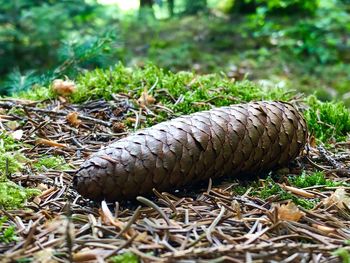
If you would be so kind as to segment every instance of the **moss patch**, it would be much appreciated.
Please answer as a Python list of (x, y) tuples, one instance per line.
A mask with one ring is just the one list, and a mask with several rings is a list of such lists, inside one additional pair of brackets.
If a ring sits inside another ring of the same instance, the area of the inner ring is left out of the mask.
[(315, 172), (310, 175), (308, 175), (305, 171), (300, 175), (287, 178), (290, 184), (299, 188), (305, 188), (318, 185), (322, 185), (330, 187), (333, 187), (342, 185), (342, 183), (338, 183), (331, 180), (325, 178), (325, 174), (322, 172)]
[(326, 142), (330, 140), (337, 141), (342, 141), (346, 139), (348, 134), (350, 131), (350, 112), (342, 102), (322, 102), (318, 100), (315, 96), (310, 96), (305, 100), (309, 107), (304, 114), (306, 120), (308, 124), (309, 129), (316, 137), (322, 141)]
[(279, 184), (275, 182), (271, 176), (268, 176), (265, 180), (261, 180), (253, 182), (244, 187), (241, 186), (233, 188), (234, 193), (241, 195), (245, 193), (250, 187), (252, 190), (250, 193), (251, 196), (255, 196), (260, 198), (266, 200), (274, 196), (276, 199), (276, 201), (280, 201), (291, 200), (296, 204), (301, 206), (307, 209), (312, 209), (319, 201), (319, 199), (309, 199), (301, 198), (290, 193), (284, 190)]
[(125, 252), (125, 253), (109, 258), (108, 262), (115, 263), (138, 263), (139, 261), (138, 256), (134, 254), (131, 252)]
[(40, 190), (37, 189), (25, 188), (14, 183), (14, 182), (8, 180), (6, 181), (0, 182), (0, 207), (7, 209), (11, 209), (21, 207), (23, 207), (28, 199), (36, 195), (40, 194)]
[[(78, 76), (76, 80), (77, 89), (70, 99), (74, 103), (82, 103), (89, 100), (103, 98), (107, 100), (112, 99), (112, 94), (127, 94), (136, 105), (136, 101), (145, 89), (149, 91), (149, 95), (155, 98), (157, 103), (173, 111), (175, 116), (192, 113), (198, 111), (208, 109), (213, 106), (222, 106), (255, 100), (276, 100), (289, 101), (296, 93), (284, 87), (260, 85), (247, 80), (235, 81), (223, 74), (197, 75), (191, 72), (185, 72), (181, 71), (177, 73), (162, 69), (152, 64), (148, 64), (143, 68), (130, 68), (119, 64), (112, 69), (97, 69)], [(319, 140), (326, 142), (330, 139), (338, 141), (345, 140), (350, 129), (350, 115), (348, 110), (342, 102), (322, 102), (314, 96), (310, 96), (305, 99), (308, 108), (304, 113), (309, 128)], [(34, 89), (15, 96), (30, 99), (43, 100), (55, 97), (50, 87), (35, 87)], [(139, 128), (146, 127), (170, 118), (165, 111), (160, 111), (154, 116), (146, 116), (146, 120)]]
[(13, 138), (5, 133), (1, 133), (0, 136), (0, 207), (7, 209), (22, 207), (25, 203), (27, 199), (31, 197), (40, 193), (40, 191), (36, 189), (24, 188), (7, 179), (7, 176), (20, 171), (27, 160), (23, 155), (17, 151), (22, 147), (20, 143), (16, 142)]
[(67, 170), (72, 168), (65, 162), (65, 161), (63, 157), (59, 156), (49, 156), (47, 157), (42, 157), (38, 159), (38, 161), (33, 164), (33, 166), (36, 170), (41, 171), (43, 171), (48, 169), (63, 170)]
[(4, 224), (5, 223), (9, 220), (8, 219), (6, 216), (4, 216), (0, 218), (0, 243), (10, 243), (14, 241), (17, 241), (17, 237), (15, 231), (15, 226), (11, 225), (12, 226), (5, 227)]

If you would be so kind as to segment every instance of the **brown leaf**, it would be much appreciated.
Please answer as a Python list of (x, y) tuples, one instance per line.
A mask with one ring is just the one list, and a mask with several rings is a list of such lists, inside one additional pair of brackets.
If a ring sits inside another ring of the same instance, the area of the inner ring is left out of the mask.
[(338, 188), (331, 196), (325, 199), (324, 203), (326, 206), (330, 206), (335, 205), (339, 208), (344, 208), (344, 204), (348, 207), (350, 207), (350, 198), (347, 194), (344, 188)]
[(6, 124), (8, 127), (9, 128), (12, 130), (16, 130), (20, 125), (19, 122), (15, 121), (8, 121)]
[(62, 144), (55, 141), (45, 139), (41, 138), (39, 138), (36, 140), (36, 144), (47, 145), (47, 146), (56, 147), (62, 147), (60, 148), (68, 147), (64, 144)]
[(126, 128), (126, 125), (124, 123), (120, 122), (114, 122), (112, 128), (115, 133), (120, 133), (125, 132)]
[(310, 146), (314, 148), (318, 147), (317, 146), (316, 142), (316, 138), (313, 136), (311, 136), (310, 139)]
[(124, 224), (114, 217), (108, 207), (105, 201), (102, 201), (101, 206), (100, 213), (102, 221), (106, 224), (115, 226), (118, 230), (119, 231), (123, 228)]
[(294, 194), (307, 198), (313, 198), (316, 196), (312, 193), (310, 193), (302, 189), (290, 186), (284, 185), (285, 184), (279, 186), (284, 189), (284, 190), (292, 192)]
[(335, 233), (336, 231), (336, 229), (331, 227), (326, 226), (317, 224), (312, 224), (312, 226), (323, 232), (327, 233), (325, 234)]
[(137, 101), (140, 106), (142, 107), (154, 104), (156, 102), (155, 98), (148, 94), (147, 90), (145, 89), (142, 93), (140, 97)]
[(59, 95), (66, 96), (70, 95), (76, 90), (76, 86), (74, 82), (70, 80), (67, 80), (57, 79), (53, 81), (52, 87), (53, 91)]
[(80, 251), (76, 253), (73, 254), (73, 261), (76, 262), (88, 262), (95, 261), (97, 256), (97, 255), (94, 251), (88, 250), (86, 251)]
[(296, 221), (297, 222), (306, 214), (299, 210), (299, 209), (293, 202), (289, 202), (285, 205), (280, 205), (282, 206), (278, 207), (278, 218), (282, 220)]
[(70, 124), (75, 127), (78, 127), (81, 123), (82, 121), (77, 117), (79, 116), (77, 112), (71, 112), (67, 114), (66, 118), (69, 124)]
[(44, 263), (51, 263), (56, 262), (53, 257), (54, 255), (54, 249), (52, 248), (46, 248), (34, 254), (34, 258), (33, 256), (35, 262)]

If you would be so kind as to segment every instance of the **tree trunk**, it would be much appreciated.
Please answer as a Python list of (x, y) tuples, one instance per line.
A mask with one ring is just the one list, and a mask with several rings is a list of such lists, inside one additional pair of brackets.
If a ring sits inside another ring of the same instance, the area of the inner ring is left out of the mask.
[(233, 14), (251, 14), (256, 12), (257, 5), (255, 0), (247, 2), (244, 0), (235, 0), (230, 13)]
[(153, 0), (140, 0), (139, 17), (139, 19), (143, 19), (147, 17), (151, 17), (154, 18), (153, 4)]
[(168, 5), (169, 17), (173, 17), (174, 13), (174, 0), (168, 0)]

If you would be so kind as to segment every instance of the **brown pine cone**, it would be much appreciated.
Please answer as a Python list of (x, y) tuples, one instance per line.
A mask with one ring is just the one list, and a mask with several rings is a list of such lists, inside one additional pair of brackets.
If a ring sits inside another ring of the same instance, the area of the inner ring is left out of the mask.
[(152, 193), (152, 188), (162, 191), (178, 188), (201, 181), (228, 175), (233, 176), (243, 173), (253, 173), (267, 170), (285, 165), (299, 155), (306, 142), (307, 136), (307, 126), (302, 116), (291, 104), (283, 102), (253, 102), (214, 109), (176, 118), (137, 132), (106, 147), (93, 155), (83, 163), (74, 179), (74, 184), (79, 193), (85, 197), (95, 200), (118, 200), (134, 198), (138, 195), (144, 195)]

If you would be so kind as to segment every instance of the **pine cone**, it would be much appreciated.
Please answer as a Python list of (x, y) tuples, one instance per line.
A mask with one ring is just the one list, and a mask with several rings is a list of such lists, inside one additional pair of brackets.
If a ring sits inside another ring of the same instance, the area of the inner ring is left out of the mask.
[(152, 188), (162, 191), (178, 188), (211, 178), (217, 178), (227, 175), (234, 176), (238, 174), (262, 172), (285, 165), (300, 154), (306, 142), (307, 134), (307, 129), (305, 121), (302, 116), (291, 104), (283, 102), (253, 102), (214, 109), (176, 118), (156, 125), (119, 140), (96, 153), (83, 163), (74, 179), (74, 184), (80, 194), (94, 200), (117, 200), (134, 198), (138, 195), (146, 195), (152, 193)]

